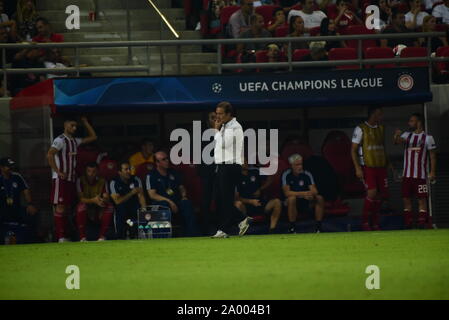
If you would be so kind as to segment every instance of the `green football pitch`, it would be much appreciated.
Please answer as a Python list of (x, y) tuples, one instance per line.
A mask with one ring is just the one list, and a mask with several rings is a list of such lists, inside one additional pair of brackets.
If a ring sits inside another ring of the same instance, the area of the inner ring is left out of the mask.
[[(449, 299), (449, 230), (412, 230), (400, 231), (334, 233), (232, 237), (228, 239), (186, 238), (75, 243), (4, 246), (0, 247), (0, 299)], [(68, 290), (66, 286), (66, 267), (73, 264), (79, 268), (80, 289)], [(366, 279), (371, 276), (365, 271), (370, 264), (378, 267), (380, 288), (370, 290), (366, 289)]]

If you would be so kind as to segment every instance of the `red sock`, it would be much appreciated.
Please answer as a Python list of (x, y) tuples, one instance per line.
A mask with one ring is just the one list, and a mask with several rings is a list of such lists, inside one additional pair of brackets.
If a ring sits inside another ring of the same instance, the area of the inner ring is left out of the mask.
[(80, 203), (77, 207), (76, 214), (76, 223), (79, 233), (80, 239), (85, 238), (86, 238), (86, 234), (85, 232), (86, 228), (87, 212), (87, 207), (84, 203)]
[(55, 232), (57, 241), (58, 240), (62, 238), (64, 238), (64, 229), (65, 231), (64, 224), (64, 220), (63, 213), (59, 212), (55, 212), (54, 216)]
[(103, 238), (110, 224), (112, 217), (113, 208), (112, 205), (105, 207), (101, 218), (101, 225), (100, 229), (99, 238)]
[(369, 198), (367, 196), (364, 201), (363, 213), (362, 218), (362, 224), (369, 224), (369, 220), (370, 214), (373, 210), (373, 202), (375, 201)]
[(428, 219), (428, 212), (426, 211), (421, 211), (419, 212), (418, 223), (420, 225), (425, 225)]
[(411, 227), (411, 226), (413, 222), (413, 215), (411, 211), (403, 209), (405, 210), (403, 211), (404, 217), (404, 223), (406, 227)]

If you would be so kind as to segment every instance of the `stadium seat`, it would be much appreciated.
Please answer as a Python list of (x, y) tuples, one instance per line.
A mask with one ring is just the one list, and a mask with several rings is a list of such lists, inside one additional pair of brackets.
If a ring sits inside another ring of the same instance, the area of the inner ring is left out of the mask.
[[(364, 25), (352, 25), (345, 27), (343, 32), (341, 33), (344, 35), (355, 35), (372, 34), (376, 34), (375, 30), (371, 30), (367, 29)], [(373, 39), (374, 40), (363, 40), (362, 43), (362, 51), (369, 47), (378, 47), (377, 40)], [(352, 48), (358, 48), (358, 40), (345, 40), (347, 47)]]
[[(436, 72), (440, 75), (448, 75), (449, 73), (449, 62), (439, 62), (437, 63)], [(449, 46), (445, 46), (443, 47), (439, 47), (436, 52), (436, 57), (449, 57)]]
[(97, 159), (100, 153), (98, 149), (94, 146), (86, 145), (87, 146), (82, 146), (78, 147), (76, 157), (76, 172), (78, 176), (84, 175), (84, 171), (87, 164), (91, 162), (96, 162)]
[(305, 56), (311, 53), (309, 49), (296, 49), (293, 54), (292, 60), (295, 61), (299, 61)]
[(232, 14), (240, 9), (240, 6), (235, 5), (233, 6), (223, 7), (220, 13), (220, 21), (222, 29), (223, 30), (227, 25)]
[[(400, 57), (403, 58), (422, 57), (426, 57), (427, 55), (427, 48), (421, 47), (405, 47), (401, 52)], [(405, 63), (401, 63), (401, 66), (414, 67), (426, 67), (428, 66), (428, 62), (407, 62)]]
[(278, 27), (275, 31), (275, 37), (286, 37), (289, 33), (289, 26), (282, 26)]
[(118, 172), (118, 165), (117, 161), (111, 159), (105, 158), (100, 162), (99, 167), (99, 176), (103, 177), (104, 178), (108, 181), (112, 180), (113, 178), (117, 176)]
[(283, 159), (279, 158), (278, 161), (278, 168), (277, 172), (273, 176), (273, 181), (270, 186), (266, 189), (266, 194), (270, 195), (271, 198), (283, 198), (282, 190), (281, 179), (283, 172), (289, 168), (290, 168), (289, 162)]
[(147, 163), (143, 163), (136, 167), (135, 175), (141, 179), (143, 181), (148, 173), (154, 168), (154, 164), (149, 162), (145, 162)]
[(274, 10), (277, 8), (279, 8), (279, 6), (275, 5), (263, 5), (255, 8), (255, 13), (258, 14), (262, 15), (264, 19), (265, 25), (266, 26), (272, 18)]
[(436, 24), (435, 29), (436, 32), (446, 32), (449, 28), (449, 24)]
[(365, 189), (362, 183), (355, 175), (355, 171), (351, 156), (351, 141), (345, 133), (341, 131), (330, 131), (324, 141), (322, 147), (322, 156), (330, 163), (337, 175), (342, 192), (343, 198), (362, 197), (365, 193)]
[[(357, 53), (355, 48), (332, 48), (329, 52), (328, 56), (329, 60), (348, 60), (357, 59)], [(341, 66), (336, 66), (337, 69), (360, 69), (359, 65), (339, 65)]]
[(312, 28), (309, 30), (310, 36), (317, 36), (320, 32), (320, 27), (315, 27), (313, 28)]
[[(369, 47), (365, 49), (364, 54), (365, 59), (379, 59), (394, 58), (394, 54), (392, 49), (388, 47)], [(383, 68), (394, 68), (396, 64), (392, 63), (387, 63), (385, 64), (365, 65), (366, 68), (376, 68), (374, 69)]]

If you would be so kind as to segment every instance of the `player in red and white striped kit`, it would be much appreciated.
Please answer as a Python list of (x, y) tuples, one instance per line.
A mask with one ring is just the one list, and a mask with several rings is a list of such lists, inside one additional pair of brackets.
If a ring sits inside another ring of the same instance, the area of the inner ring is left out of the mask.
[(52, 169), (52, 183), (51, 202), (54, 206), (54, 215), (55, 231), (58, 242), (62, 242), (66, 241), (64, 232), (68, 211), (73, 204), (77, 196), (76, 187), (76, 161), (77, 147), (81, 144), (93, 142), (97, 139), (96, 133), (85, 117), (81, 117), (81, 121), (88, 132), (88, 136), (82, 139), (73, 137), (77, 129), (77, 121), (72, 118), (67, 118), (64, 122), (64, 133), (55, 138), (48, 152), (47, 157), (49, 164)]
[[(404, 220), (406, 228), (410, 228), (413, 223), (412, 202), (412, 198), (418, 198), (419, 209), (418, 224), (421, 227), (430, 226), (431, 224), (429, 217), (427, 205), (428, 191), (428, 181), (434, 181), (436, 169), (436, 145), (433, 137), (424, 131), (424, 123), (422, 115), (416, 113), (411, 116), (408, 123), (411, 131), (402, 133), (400, 130), (396, 130), (394, 137), (394, 144), (404, 144), (404, 166), (402, 182), (402, 194), (404, 205)], [(427, 167), (429, 155), (430, 155), (430, 171), (427, 175)]]

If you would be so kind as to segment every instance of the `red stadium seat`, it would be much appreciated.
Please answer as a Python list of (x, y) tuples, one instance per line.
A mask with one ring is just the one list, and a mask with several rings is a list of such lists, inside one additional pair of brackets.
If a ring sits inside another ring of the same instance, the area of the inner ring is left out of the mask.
[[(343, 33), (341, 34), (348, 35), (353, 35), (372, 34), (376, 34), (375, 30), (371, 30), (367, 29), (364, 25), (352, 25), (345, 27)], [(364, 50), (369, 47), (378, 47), (377, 40), (373, 39), (374, 40), (363, 40), (362, 43), (362, 50)], [(346, 45), (351, 48), (358, 48), (358, 40), (346, 40)]]
[(326, 202), (325, 205), (325, 209), (324, 213), (327, 215), (331, 215), (338, 216), (346, 215), (349, 213), (350, 209), (349, 205), (345, 203), (342, 202), (340, 198), (335, 201), (331, 202)]
[(266, 190), (266, 194), (270, 196), (270, 198), (282, 198), (282, 188), (281, 181), (282, 173), (289, 168), (290, 168), (290, 166), (286, 160), (279, 158), (278, 161), (278, 168), (277, 172), (273, 176), (273, 180), (269, 187)]
[(261, 63), (268, 62), (267, 50), (261, 50), (256, 52), (256, 63)]
[(201, 204), (202, 193), (201, 186), (201, 182), (200, 178), (197, 173), (197, 170), (195, 166), (195, 165), (181, 164), (172, 167), (179, 172), (182, 176), (182, 182), (186, 189), (188, 198), (192, 201), (194, 207), (199, 208)]
[(293, 54), (292, 60), (295, 61), (299, 61), (305, 56), (311, 53), (309, 49), (296, 49)]
[(273, 13), (276, 8), (279, 8), (279, 6), (275, 5), (263, 5), (255, 8), (255, 13), (262, 15), (264, 19), (265, 24), (266, 26), (271, 19), (272, 19)]
[[(332, 48), (329, 52), (328, 56), (329, 60), (350, 60), (357, 59), (357, 53), (355, 48)], [(339, 65), (341, 66), (336, 66), (337, 69), (360, 69), (359, 65)]]
[[(427, 55), (427, 48), (421, 47), (405, 47), (401, 52), (400, 57), (403, 58), (422, 57), (426, 57)], [(401, 63), (401, 66), (414, 67), (427, 67), (429, 63), (425, 62), (407, 62), (405, 63)]]
[(222, 28), (227, 25), (232, 14), (240, 9), (240, 6), (229, 6), (222, 8), (222, 9), (220, 13), (220, 20)]
[(320, 32), (320, 27), (315, 27), (310, 29), (309, 28), (309, 32), (310, 36), (317, 36)]
[(99, 167), (99, 176), (103, 177), (104, 178), (108, 181), (112, 180), (114, 178), (118, 175), (118, 165), (117, 161), (111, 159), (105, 158), (100, 162)]
[(435, 29), (436, 32), (446, 32), (449, 28), (449, 24), (436, 24)]
[[(365, 49), (364, 53), (365, 59), (379, 59), (390, 58), (394, 58), (394, 54), (392, 49), (388, 47), (370, 47)], [(366, 68), (392, 68), (396, 67), (394, 63), (387, 63), (387, 64), (365, 65)]]
[(135, 175), (137, 176), (143, 181), (148, 173), (155, 167), (153, 163), (148, 162), (140, 164), (136, 168)]
[[(437, 73), (441, 75), (448, 75), (449, 73), (449, 62), (438, 62), (437, 65)], [(445, 46), (443, 47), (439, 47), (436, 52), (436, 57), (449, 57), (449, 46)]]
[(289, 26), (282, 26), (278, 27), (275, 31), (275, 37), (286, 37), (289, 33)]
[(281, 152), (281, 159), (288, 161), (288, 158), (292, 155), (296, 153), (300, 154), (303, 158), (303, 160), (305, 160), (311, 156), (313, 155), (313, 151), (310, 145), (306, 144), (287, 144), (283, 149)]
[(362, 183), (355, 175), (355, 171), (351, 156), (351, 141), (345, 133), (341, 131), (330, 131), (324, 141), (322, 147), (322, 155), (332, 166), (338, 177), (339, 181), (344, 197), (362, 197), (365, 193), (365, 189)]
[(91, 162), (96, 162), (99, 154), (100, 154), (99, 150), (95, 147), (93, 147), (88, 145), (86, 146), (82, 146), (78, 147), (77, 153), (76, 156), (76, 172), (78, 176), (80, 176), (84, 174), (84, 170), (87, 164)]

